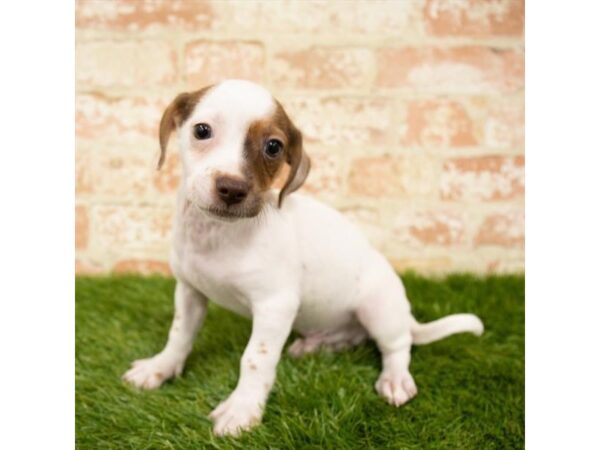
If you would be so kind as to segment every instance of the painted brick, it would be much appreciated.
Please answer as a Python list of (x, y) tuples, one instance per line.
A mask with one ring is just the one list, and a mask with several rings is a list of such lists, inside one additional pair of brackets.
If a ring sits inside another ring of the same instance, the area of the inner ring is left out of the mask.
[(167, 275), (168, 276), (172, 274), (168, 263), (164, 261), (136, 259), (127, 259), (125, 260), (120, 260), (113, 266), (112, 271), (116, 273), (137, 273), (146, 275), (155, 274)]
[(79, 275), (95, 275), (105, 273), (106, 271), (103, 265), (97, 261), (91, 260), (87, 258), (81, 258), (77, 257), (75, 261), (75, 273)]
[(325, 193), (336, 193), (340, 191), (342, 180), (342, 174), (341, 161), (339, 156), (331, 152), (321, 151), (319, 152), (311, 152), (310, 156), (311, 160), (311, 171), (302, 189), (307, 192), (314, 194)]
[(427, 31), (435, 36), (461, 36), (484, 37), (507, 36), (522, 36), (524, 25), (524, 0), (516, 0), (427, 0), (424, 9), (425, 22)]
[(124, 32), (172, 30), (225, 32), (242, 31), (254, 32), (267, 29), (272, 33), (301, 34), (314, 33), (322, 34), (343, 33), (390, 33), (394, 35), (404, 35), (416, 32), (421, 27), (423, 0), (399, 1), (381, 0), (365, 1), (353, 1), (350, 9), (346, 0), (322, 1), (307, 0), (301, 1), (254, 1), (238, 0), (218, 1), (188, 0), (77, 0), (76, 5), (76, 26), (80, 29), (104, 30)]
[(89, 223), (88, 212), (87, 207), (81, 205), (77, 205), (75, 211), (75, 249), (80, 250), (87, 248), (89, 239)]
[(381, 145), (391, 142), (390, 133), (395, 124), (393, 122), (393, 106), (390, 100), (379, 98), (358, 98), (338, 97), (318, 98), (307, 96), (302, 96), (283, 101), (283, 105), (292, 119), (302, 132), (305, 143), (318, 143), (331, 146), (350, 146)]
[(524, 247), (525, 232), (524, 228), (525, 224), (524, 215), (522, 210), (517, 210), (501, 213), (491, 214), (485, 218), (479, 229), (474, 241), (476, 246)]
[(463, 104), (447, 99), (416, 101), (408, 103), (405, 132), (400, 143), (407, 146), (440, 147), (457, 147), (472, 146), (477, 144), (472, 117)]
[[(506, 273), (518, 273), (524, 271), (525, 262), (523, 256), (519, 257), (508, 257), (503, 256), (487, 261), (486, 268), (486, 272), (491, 274)], [(478, 267), (470, 270), (475, 270), (479, 269)]]
[(505, 149), (513, 151), (524, 147), (524, 112), (522, 97), (502, 99), (492, 96), (468, 96), (454, 98), (434, 97), (400, 102), (399, 108), (405, 115), (402, 127), (397, 127), (400, 131), (400, 145), (412, 147), (437, 148), (448, 148), (483, 147), (493, 149)]
[(221, 33), (226, 36), (232, 33), (239, 35), (245, 35), (246, 34), (255, 35), (266, 30), (270, 32), (275, 32), (274, 25), (274, 21), (269, 20), (271, 17), (271, 10), (276, 2), (266, 1), (229, 0), (225, 1), (211, 1), (212, 16), (211, 23), (212, 35)]
[(92, 169), (91, 152), (83, 151), (78, 147), (75, 153), (75, 189), (76, 195), (89, 195), (93, 190)]
[(101, 41), (82, 42), (76, 43), (76, 78), (78, 85), (102, 87), (116, 86), (125, 87), (145, 87), (155, 85), (170, 85), (176, 81), (177, 73), (177, 55), (174, 49), (163, 41), (133, 41), (99, 40)]
[(524, 104), (522, 97), (514, 100), (503, 101), (498, 99), (488, 99), (484, 116), (482, 144), (489, 148), (505, 148), (520, 149), (524, 148), (525, 130)]
[(350, 8), (347, 7), (347, 2), (340, 0), (337, 4), (339, 10), (347, 12), (352, 18), (345, 23), (348, 32), (366, 33), (375, 34), (383, 34), (387, 36), (395, 36), (420, 35), (423, 27), (421, 13), (423, 0), (402, 1), (392, 0), (365, 0), (357, 2)]
[(405, 197), (426, 195), (434, 192), (435, 180), (435, 167), (431, 160), (425, 157), (409, 156), (400, 156), (382, 155), (384, 156), (364, 157), (356, 158), (351, 163), (349, 178), (349, 193), (363, 196), (378, 197)]
[(448, 160), (444, 163), (441, 179), (441, 185), (440, 192), (443, 200), (483, 200), (488, 201), (518, 199), (522, 198), (524, 194), (524, 179), (525, 173), (523, 156), (501, 156), (494, 155), (478, 157), (456, 158)]
[[(312, 171), (302, 191), (336, 207), (358, 224), (369, 240), (399, 269), (438, 273), (465, 270), (501, 272), (522, 270), (524, 171), (524, 142), (523, 55), (523, 0), (327, 0), (255, 0), (77, 0), (76, 5), (76, 139), (75, 172), (78, 227), (85, 233), (76, 232), (76, 273), (134, 272), (167, 274), (173, 204), (181, 172), (175, 138), (162, 171), (155, 171), (158, 156), (157, 127), (164, 108), (180, 90), (195, 89), (228, 77), (253, 79), (271, 89), (303, 132), (305, 147), (312, 159)], [(286, 178), (287, 166), (278, 179), (280, 188)]]
[(84, 161), (80, 162), (79, 175), (81, 182), (81, 186), (86, 194), (95, 195), (101, 195), (105, 197), (113, 197), (122, 201), (124, 198), (137, 199), (152, 193), (153, 178), (157, 162), (154, 157), (157, 152), (156, 148), (158, 144), (148, 146), (146, 155), (139, 151), (129, 151), (128, 147), (114, 147), (86, 152)]
[(81, 28), (104, 29), (119, 31), (139, 31), (149, 29), (159, 29), (165, 27), (171, 29), (186, 28), (192, 30), (204, 29), (210, 25), (212, 18), (211, 2), (198, 0), (93, 0), (78, 0), (76, 4), (76, 27)]
[(463, 218), (458, 214), (446, 211), (419, 211), (417, 212), (402, 212), (395, 221), (393, 229), (394, 236), (398, 239), (398, 242), (412, 246), (420, 247), (429, 246), (455, 246), (460, 244), (464, 241), (465, 227)]
[(320, 1), (307, 0), (303, 1), (287, 0), (261, 2), (262, 8), (259, 20), (262, 26), (268, 27), (270, 32), (304, 34), (323, 34), (329, 35), (338, 33), (351, 34), (357, 34), (370, 33), (379, 34), (405, 35), (416, 32), (421, 24), (422, 10), (422, 0), (401, 1), (377, 0), (355, 0), (350, 3), (346, 0)]
[(163, 112), (169, 102), (161, 99), (151, 100), (144, 97), (124, 97), (110, 96), (99, 93), (81, 94), (76, 96), (76, 134), (78, 138), (87, 139), (105, 139), (119, 142), (125, 139), (137, 139), (144, 137), (158, 141), (158, 125)]
[(139, 249), (160, 248), (167, 248), (169, 243), (172, 219), (172, 209), (150, 206), (125, 206), (99, 205), (92, 208), (93, 231), (100, 246), (110, 249), (117, 249), (124, 251)]
[(177, 189), (179, 185), (181, 174), (181, 167), (179, 153), (174, 151), (168, 152), (164, 163), (160, 170), (153, 171), (153, 184), (158, 191), (164, 193), (174, 193)]
[(416, 48), (412, 47), (392, 49), (388, 48), (379, 50), (377, 54), (378, 73), (376, 79), (377, 85), (384, 88), (402, 88), (454, 93), (503, 92), (515, 91), (523, 88), (523, 81), (524, 60), (522, 51), (473, 46), (447, 48), (437, 47)]
[(264, 82), (265, 76), (265, 54), (263, 45), (257, 42), (218, 42), (199, 40), (187, 44), (185, 50), (185, 76), (187, 84), (190, 89), (200, 88), (228, 78), (237, 78), (246, 79), (258, 82)]
[(341, 212), (353, 222), (358, 224), (365, 225), (374, 225), (380, 223), (383, 219), (382, 211), (379, 209), (374, 207), (360, 206), (348, 206), (344, 207), (340, 207), (339, 210)]
[(328, 89), (336, 89), (352, 87), (357, 88), (363, 87), (370, 82), (369, 68), (373, 65), (373, 55), (371, 51), (363, 48), (340, 48), (314, 47), (309, 49), (295, 50), (283, 50), (275, 53), (271, 67), (271, 76), (275, 86), (286, 87)]
[(452, 271), (453, 265), (453, 260), (449, 257), (444, 257), (430, 258), (426, 257), (420, 258), (416, 257), (412, 258), (399, 258), (391, 257), (389, 260), (394, 269), (399, 272), (403, 272), (409, 270), (415, 270), (421, 273), (436, 273)]

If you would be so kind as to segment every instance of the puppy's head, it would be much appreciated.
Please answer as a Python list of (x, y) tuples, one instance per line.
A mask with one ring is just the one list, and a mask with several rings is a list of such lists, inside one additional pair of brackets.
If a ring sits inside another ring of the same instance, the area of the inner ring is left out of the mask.
[(303, 150), (301, 133), (292, 123), (280, 104), (264, 88), (248, 81), (230, 80), (190, 93), (183, 93), (177, 96), (166, 109), (161, 120), (159, 134), (161, 152), (158, 168), (163, 165), (167, 144), (171, 133), (176, 130), (179, 138), (183, 171), (183, 186), (187, 200), (210, 215), (225, 219), (255, 217), (263, 207), (265, 195), (284, 164), (290, 164), (289, 176), (279, 194), (279, 207), (287, 195), (300, 187), (306, 178), (310, 169), (310, 161)]

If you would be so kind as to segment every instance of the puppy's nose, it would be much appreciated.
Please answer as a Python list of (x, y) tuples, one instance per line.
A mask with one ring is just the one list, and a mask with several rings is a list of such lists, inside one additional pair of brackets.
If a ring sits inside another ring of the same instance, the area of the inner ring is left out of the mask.
[(229, 206), (240, 203), (247, 197), (250, 187), (248, 183), (241, 179), (222, 176), (216, 179), (216, 188), (219, 198)]

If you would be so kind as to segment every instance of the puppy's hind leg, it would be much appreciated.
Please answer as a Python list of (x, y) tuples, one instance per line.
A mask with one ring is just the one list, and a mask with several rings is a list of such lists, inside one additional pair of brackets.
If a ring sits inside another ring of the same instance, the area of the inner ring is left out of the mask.
[(395, 406), (400, 406), (416, 395), (417, 389), (414, 381), (409, 371), (410, 353), (412, 343), (410, 307), (406, 299), (403, 287), (394, 274), (393, 279), (388, 277), (389, 281), (384, 283), (373, 292), (368, 294), (356, 311), (357, 317), (369, 334), (375, 341), (382, 355), (382, 371), (375, 385), (377, 392), (389, 403)]

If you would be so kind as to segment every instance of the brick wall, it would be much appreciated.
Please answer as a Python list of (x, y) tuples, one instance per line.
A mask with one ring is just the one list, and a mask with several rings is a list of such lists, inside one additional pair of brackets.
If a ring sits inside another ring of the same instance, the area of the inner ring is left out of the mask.
[(304, 190), (341, 210), (359, 224), (372, 241), (400, 270), (412, 268), (422, 272), (472, 271), (486, 273), (524, 270), (524, 85), (523, 0), (279, 1), (209, 1), (77, 0), (76, 9), (76, 271), (82, 273), (117, 271), (167, 272), (170, 226), (179, 171), (176, 144), (172, 144), (165, 168), (159, 172), (154, 169), (158, 155), (157, 126), (163, 109), (177, 93), (230, 77), (251, 79), (266, 85), (283, 104), (304, 133), (307, 151), (315, 165)]

